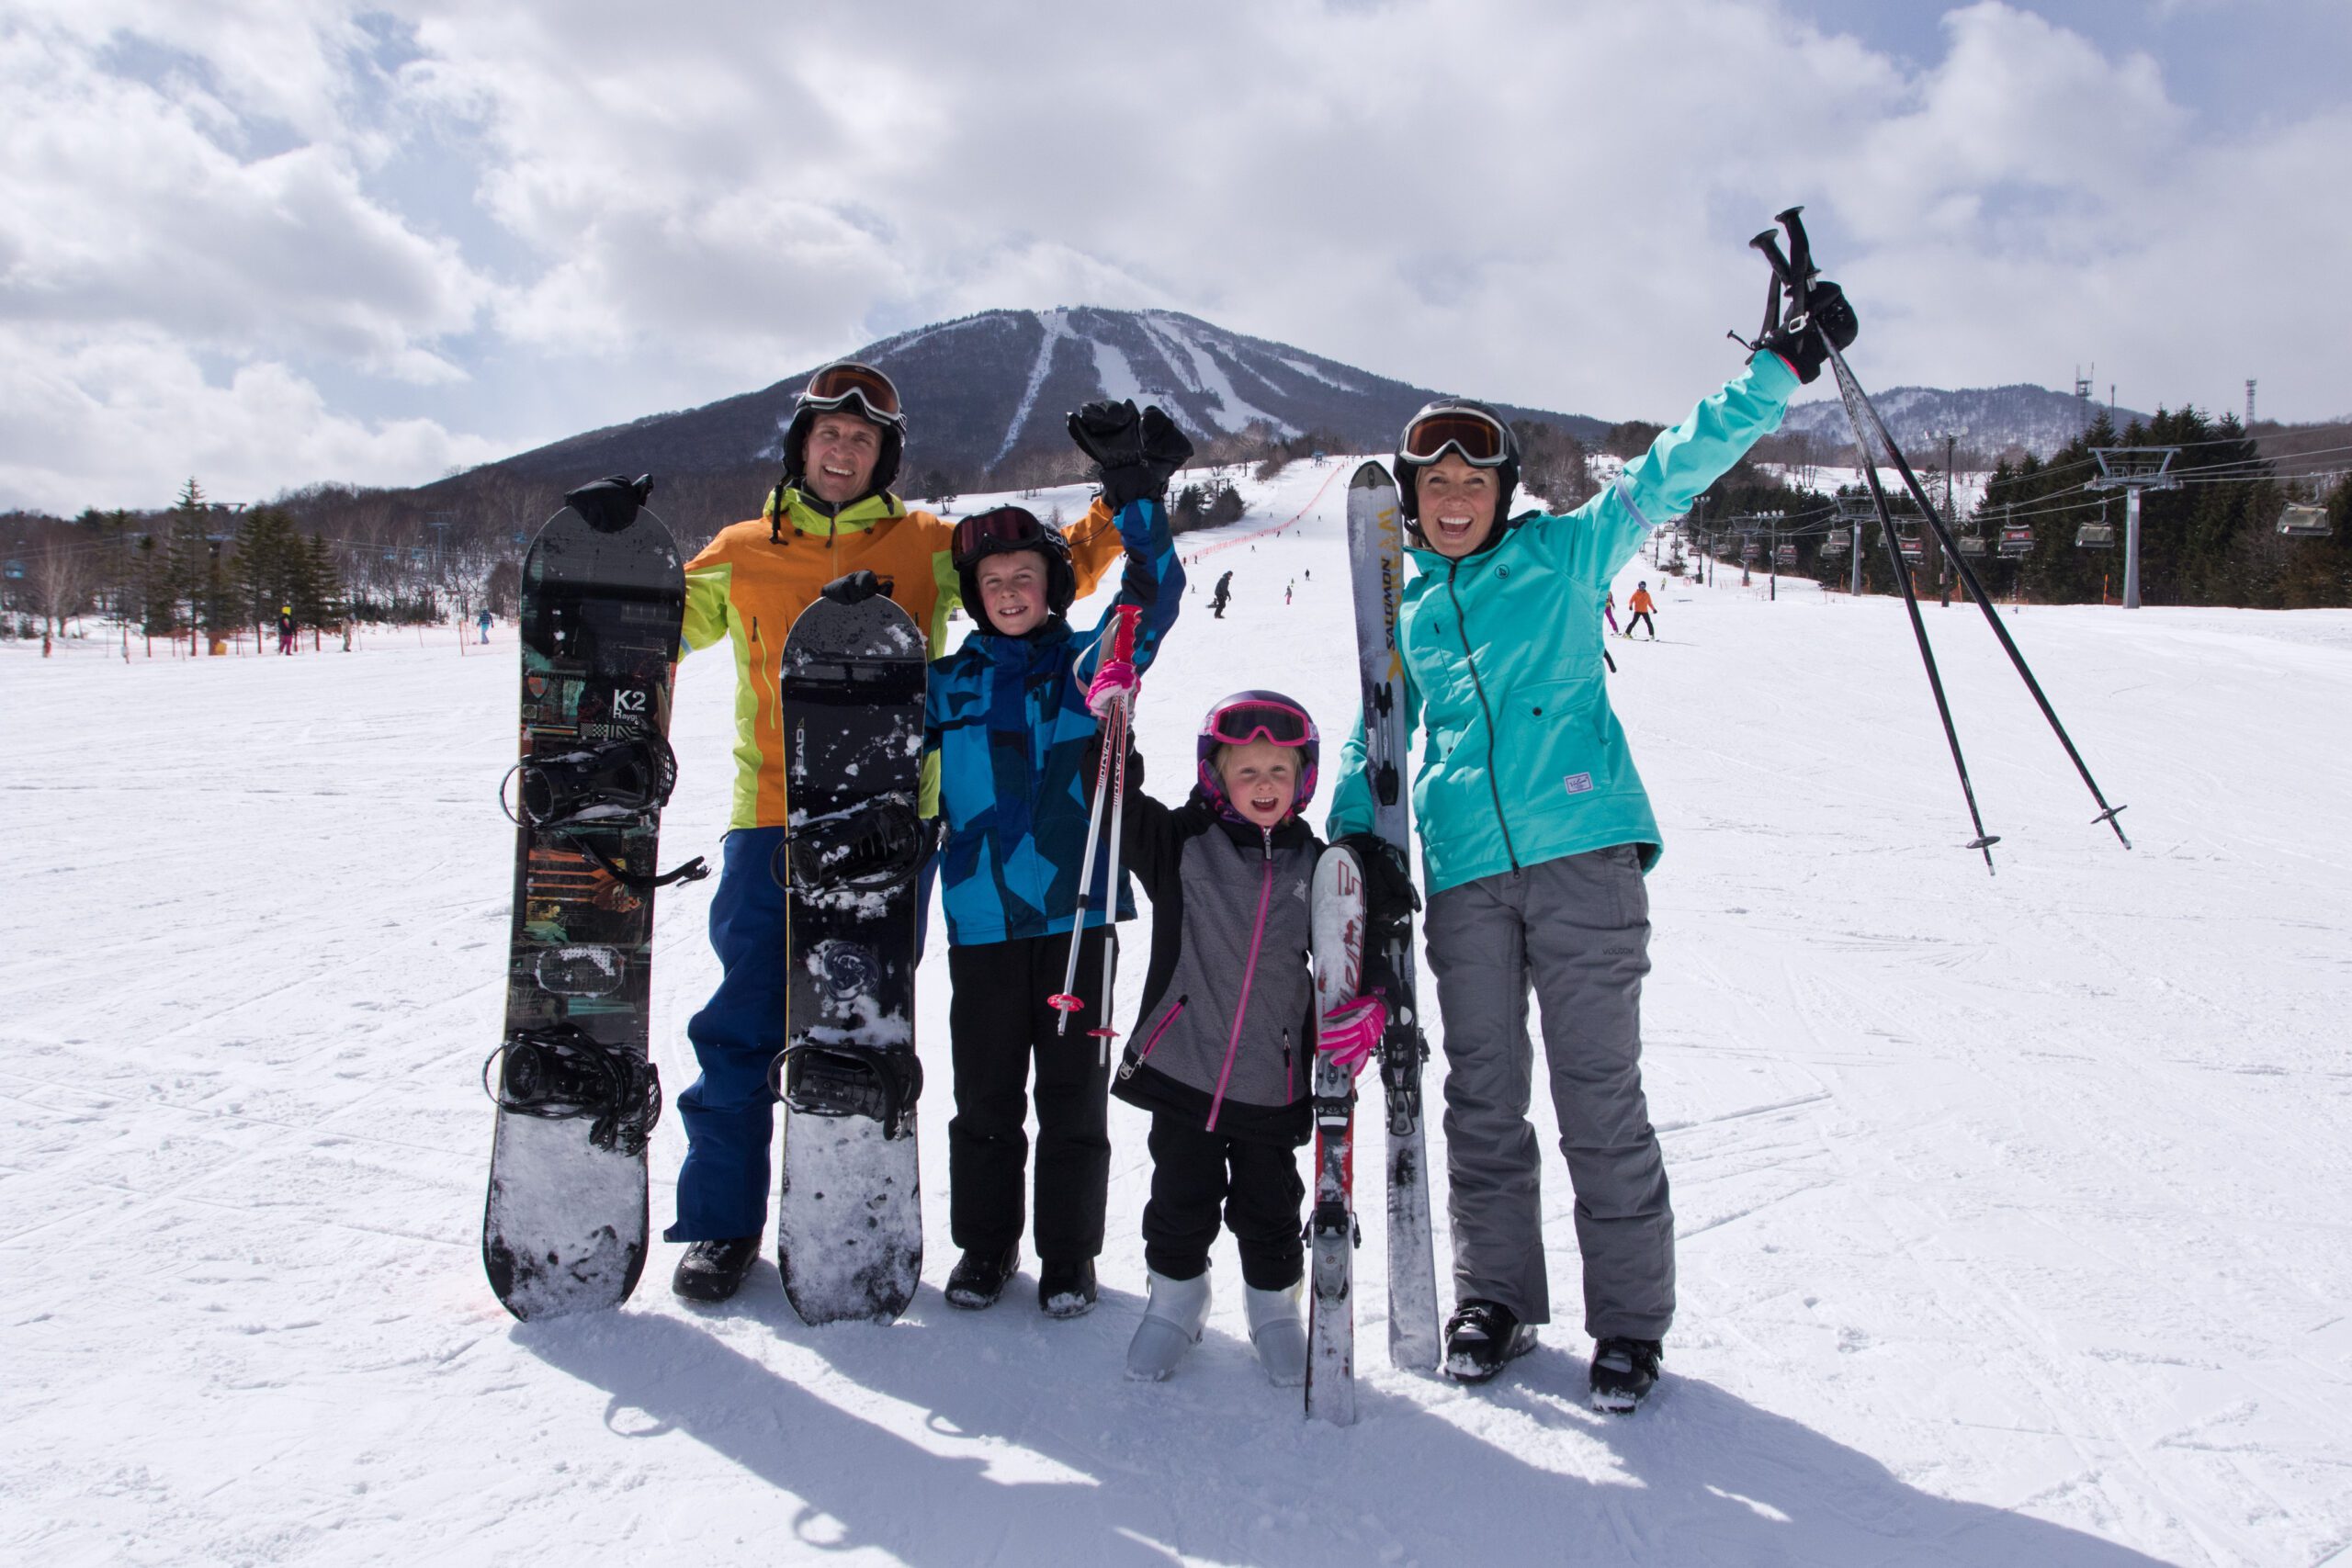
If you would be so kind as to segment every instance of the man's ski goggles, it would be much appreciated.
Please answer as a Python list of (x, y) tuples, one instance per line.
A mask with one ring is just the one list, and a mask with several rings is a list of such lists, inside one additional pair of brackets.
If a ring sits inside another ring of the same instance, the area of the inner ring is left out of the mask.
[(1285, 704), (1255, 700), (1234, 704), (1212, 712), (1204, 728), (1211, 739), (1223, 745), (1242, 746), (1261, 739), (1280, 746), (1303, 746), (1314, 733), (1311, 722), (1305, 711)]
[(843, 361), (820, 368), (811, 378), (799, 400), (800, 406), (821, 412), (839, 411), (854, 399), (866, 419), (904, 431), (905, 423), (897, 388), (881, 371), (859, 363)]
[(1475, 468), (1498, 468), (1508, 459), (1509, 434), (1498, 422), (1475, 411), (1464, 409), (1444, 409), (1419, 414), (1406, 429), (1399, 447), (1399, 458), (1414, 464), (1435, 463), (1451, 448)]
[(952, 541), (952, 559), (959, 570), (987, 555), (1026, 548), (1044, 548), (1044, 526), (1034, 514), (1022, 508), (1006, 506), (968, 516), (956, 522)]

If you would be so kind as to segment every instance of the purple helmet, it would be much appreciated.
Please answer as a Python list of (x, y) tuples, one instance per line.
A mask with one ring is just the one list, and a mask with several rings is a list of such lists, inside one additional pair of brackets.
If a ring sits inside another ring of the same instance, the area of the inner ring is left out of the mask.
[(1198, 778), (1203, 790), (1226, 816), (1236, 816), (1212, 761), (1219, 746), (1242, 745), (1259, 739), (1302, 749), (1300, 777), (1291, 813), (1301, 814), (1314, 796), (1319, 757), (1319, 736), (1310, 716), (1301, 705), (1280, 692), (1250, 690), (1231, 694), (1213, 705), (1205, 717), (1196, 745)]

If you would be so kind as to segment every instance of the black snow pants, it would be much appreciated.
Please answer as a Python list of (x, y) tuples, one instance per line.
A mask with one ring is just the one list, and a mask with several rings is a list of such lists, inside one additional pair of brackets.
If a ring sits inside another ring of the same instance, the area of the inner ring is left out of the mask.
[(1055, 1032), (1060, 1017), (1047, 1000), (1061, 989), (1069, 944), (1064, 934), (949, 949), (954, 1115), (948, 1128), (951, 1237), (959, 1248), (996, 1254), (1020, 1241), (1024, 1230), (1023, 1179), (1029, 1149), (1025, 1126), (1031, 1065), (1035, 1059), (1037, 1131), (1033, 1242), (1040, 1261), (1082, 1261), (1099, 1256), (1103, 1239), (1110, 1148), (1107, 1129), (1108, 1067), (1102, 1041), (1086, 1033), (1097, 1021), (1104, 942), (1116, 940), (1105, 927), (1085, 932), (1076, 987), (1085, 1006), (1071, 1014), (1066, 1034)]
[(1236, 1237), (1245, 1283), (1261, 1291), (1282, 1291), (1297, 1283), (1303, 1275), (1302, 1208), (1306, 1192), (1295, 1147), (1230, 1137), (1204, 1128), (1189, 1114), (1161, 1111), (1152, 1116), (1148, 1145), (1153, 1160), (1151, 1192), (1143, 1218), (1146, 1262), (1151, 1269), (1171, 1280), (1192, 1280), (1205, 1272), (1221, 1218)]

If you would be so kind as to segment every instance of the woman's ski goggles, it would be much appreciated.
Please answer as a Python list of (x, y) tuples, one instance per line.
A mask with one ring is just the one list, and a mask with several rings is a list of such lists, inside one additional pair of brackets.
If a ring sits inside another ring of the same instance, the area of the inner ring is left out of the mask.
[(904, 418), (896, 387), (881, 371), (859, 363), (843, 361), (825, 367), (815, 373), (799, 399), (799, 406), (819, 412), (837, 412), (854, 399), (867, 420), (904, 431)]
[(1017, 507), (1005, 506), (968, 516), (956, 522), (952, 541), (952, 559), (959, 570), (988, 555), (1025, 548), (1044, 548), (1044, 526), (1033, 513)]
[(1508, 433), (1498, 422), (1475, 410), (1454, 408), (1423, 412), (1406, 427), (1398, 453), (1403, 461), (1418, 464), (1435, 463), (1451, 448), (1473, 468), (1498, 468), (1509, 458)]
[(1313, 737), (1313, 723), (1303, 710), (1286, 704), (1258, 700), (1228, 705), (1211, 713), (1204, 728), (1210, 738), (1222, 745), (1241, 746), (1261, 739), (1279, 746), (1303, 746)]

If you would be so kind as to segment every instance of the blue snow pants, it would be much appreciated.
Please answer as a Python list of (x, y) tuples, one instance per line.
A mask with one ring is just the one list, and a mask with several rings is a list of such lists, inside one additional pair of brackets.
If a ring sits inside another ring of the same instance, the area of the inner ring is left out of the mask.
[[(709, 913), (710, 938), (723, 974), (710, 1002), (689, 1021), (687, 1032), (701, 1072), (673, 1103), (689, 1142), (676, 1190), (676, 1221), (663, 1235), (672, 1243), (758, 1235), (765, 1229), (774, 1129), (774, 1097), (769, 1087), (769, 1067), (786, 1043), (787, 897), (771, 871), (786, 829), (772, 827), (732, 829), (724, 841), (720, 875)], [(937, 861), (927, 858), (921, 874), (919, 931), (926, 929)]]

